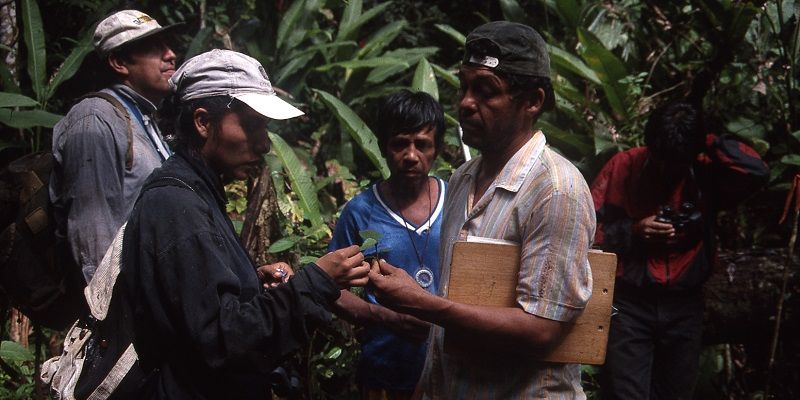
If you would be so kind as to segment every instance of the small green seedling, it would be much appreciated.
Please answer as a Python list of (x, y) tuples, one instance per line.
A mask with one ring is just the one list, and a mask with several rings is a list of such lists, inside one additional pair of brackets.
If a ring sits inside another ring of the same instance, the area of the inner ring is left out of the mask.
[(363, 252), (368, 249), (374, 247), (375, 251), (374, 258), (377, 260), (379, 257), (378, 245), (378, 241), (383, 237), (382, 233), (372, 230), (366, 229), (368, 230), (360, 230), (359, 234), (363, 240), (360, 250)]

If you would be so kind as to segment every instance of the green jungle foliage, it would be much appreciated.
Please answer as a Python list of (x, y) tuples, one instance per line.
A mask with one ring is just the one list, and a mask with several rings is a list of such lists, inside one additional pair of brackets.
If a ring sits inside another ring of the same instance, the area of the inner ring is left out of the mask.
[[(800, 163), (800, 132), (798, 70), (800, 1), (762, 1), (696, 0), (681, 2), (626, 0), (497, 0), (488, 2), (331, 0), (216, 1), (196, 0), (122, 2), (93, 0), (17, 0), (17, 41), (0, 49), (5, 57), (16, 46), (16, 62), (0, 64), (0, 160), (3, 164), (21, 154), (48, 148), (51, 128), (77, 96), (102, 85), (91, 44), (92, 24), (113, 8), (133, 7), (146, 11), (163, 23), (187, 22), (176, 46), (183, 59), (212, 48), (232, 48), (261, 60), (278, 92), (307, 113), (302, 118), (270, 124), (271, 151), (267, 156), (278, 198), (283, 236), (268, 251), (295, 264), (309, 262), (324, 253), (341, 206), (370, 183), (389, 175), (370, 126), (378, 98), (402, 88), (427, 91), (442, 102), (447, 114), (446, 146), (433, 171), (445, 179), (464, 161), (467, 149), (460, 144), (457, 125), (458, 79), (456, 75), (466, 33), (484, 21), (506, 19), (536, 26), (548, 42), (558, 107), (538, 121), (550, 145), (575, 163), (589, 181), (613, 153), (642, 143), (643, 124), (652, 108), (674, 98), (701, 98), (716, 132), (736, 135), (754, 146), (772, 167), (770, 185), (734, 211), (723, 216), (723, 226), (739, 226), (720, 234), (724, 246), (785, 246), (789, 228), (776, 225), (781, 202)], [(310, 398), (355, 398), (351, 379), (358, 348), (352, 327), (338, 320), (331, 328), (318, 332), (308, 350), (292, 363), (301, 373)], [(32, 356), (6, 341), (0, 351), (15, 373), (29, 376)], [(9, 384), (7, 371), (0, 374), (0, 398), (25, 398), (31, 393), (31, 380)], [(244, 182), (229, 186), (229, 212), (240, 221), (246, 206)], [(594, 368), (585, 368), (590, 396), (595, 394)]]

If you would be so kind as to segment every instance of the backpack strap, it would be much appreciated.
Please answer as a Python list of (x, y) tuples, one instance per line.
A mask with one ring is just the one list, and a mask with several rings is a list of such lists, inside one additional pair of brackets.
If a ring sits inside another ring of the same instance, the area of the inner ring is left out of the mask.
[(78, 98), (78, 101), (88, 98), (96, 97), (104, 99), (110, 103), (124, 115), (127, 123), (127, 145), (128, 143), (126, 154), (126, 170), (130, 171), (133, 164), (133, 134), (131, 116), (126, 107), (114, 95), (104, 92), (90, 92)]

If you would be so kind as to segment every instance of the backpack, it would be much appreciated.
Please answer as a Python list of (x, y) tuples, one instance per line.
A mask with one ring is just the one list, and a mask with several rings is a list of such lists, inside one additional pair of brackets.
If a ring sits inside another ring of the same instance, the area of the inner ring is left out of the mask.
[[(49, 180), (53, 165), (53, 154), (48, 151), (29, 154), (14, 161), (0, 172), (0, 192), (4, 204), (3, 219), (0, 224), (0, 295), (3, 299), (0, 303), (7, 303), (18, 309), (35, 323), (53, 329), (64, 329), (79, 316), (86, 306), (82, 293), (85, 283), (80, 269), (72, 256), (67, 243), (56, 238), (49, 194)], [(132, 128), (130, 114), (117, 98), (106, 92), (92, 92), (80, 98), (99, 97), (111, 103), (128, 121), (127, 139), (126, 169), (130, 169), (133, 163)]]
[[(72, 400), (77, 399), (104, 400), (110, 398), (135, 398), (158, 370), (142, 366), (134, 345), (135, 340), (132, 308), (127, 301), (127, 288), (123, 281), (118, 279), (122, 270), (122, 254), (126, 222), (118, 231), (113, 241), (96, 270), (85, 291), (89, 312), (74, 323), (64, 339), (62, 354), (46, 361), (42, 366), (40, 378), (50, 389), (51, 396), (56, 399)], [(139, 196), (149, 189), (162, 186), (175, 186), (194, 191), (190, 186), (176, 178), (166, 177), (146, 184), (142, 189)]]

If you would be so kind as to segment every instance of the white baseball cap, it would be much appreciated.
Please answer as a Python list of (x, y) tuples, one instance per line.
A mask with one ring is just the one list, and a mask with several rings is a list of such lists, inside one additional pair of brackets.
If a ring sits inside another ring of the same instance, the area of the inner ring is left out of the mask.
[(107, 54), (125, 44), (161, 33), (179, 26), (183, 24), (174, 24), (163, 27), (153, 18), (143, 12), (136, 10), (124, 10), (115, 13), (102, 20), (98, 25), (95, 30), (93, 43), (97, 51), (102, 54)]
[(191, 58), (184, 63), (170, 79), (170, 86), (180, 102), (194, 99), (227, 95), (244, 103), (255, 111), (269, 118), (281, 120), (297, 117), (304, 114), (303, 112), (277, 96), (262, 65), (255, 59), (244, 54), (228, 50), (214, 49)]

